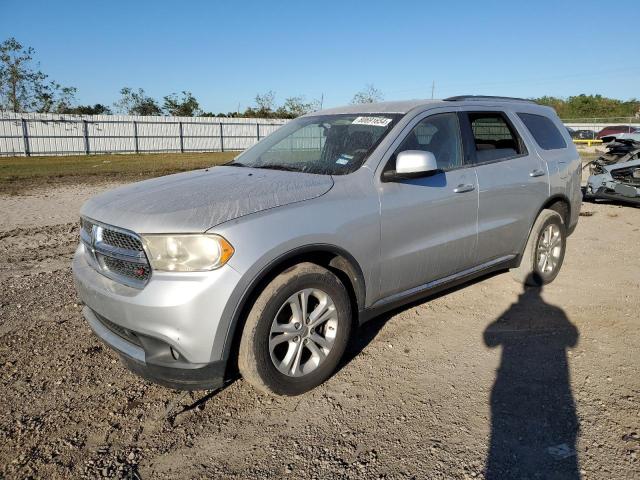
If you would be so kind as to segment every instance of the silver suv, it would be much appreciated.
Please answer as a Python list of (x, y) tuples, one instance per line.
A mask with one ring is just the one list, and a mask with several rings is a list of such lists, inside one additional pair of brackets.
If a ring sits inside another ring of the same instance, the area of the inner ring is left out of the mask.
[(81, 241), (73, 261), (73, 271), (86, 318), (96, 335), (117, 351), (128, 368), (150, 380), (178, 389), (217, 388), (238, 372), (262, 392), (297, 395), (325, 381), (337, 367), (355, 327), (380, 313), (493, 271), (513, 269), (517, 280), (538, 285), (553, 281), (562, 265), (567, 237), (576, 226), (581, 202), (579, 154), (553, 110), (525, 100), (496, 97), (454, 97), (441, 101), (414, 101), (356, 105), (317, 112), (293, 120), (224, 166), (173, 175), (124, 186), (90, 199), (81, 209)]

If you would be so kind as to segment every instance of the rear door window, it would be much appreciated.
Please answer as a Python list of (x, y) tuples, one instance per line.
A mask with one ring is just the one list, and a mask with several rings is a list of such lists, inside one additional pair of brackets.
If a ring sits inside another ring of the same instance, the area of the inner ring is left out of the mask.
[(478, 163), (489, 162), (513, 157), (527, 153), (523, 142), (515, 129), (510, 123), (502, 112), (470, 112), (468, 115), (476, 151), (476, 159)]
[(525, 125), (537, 143), (542, 149), (547, 150), (562, 149), (568, 147), (562, 135), (555, 125), (552, 120), (545, 116), (541, 115), (525, 113), (518, 113), (519, 117)]

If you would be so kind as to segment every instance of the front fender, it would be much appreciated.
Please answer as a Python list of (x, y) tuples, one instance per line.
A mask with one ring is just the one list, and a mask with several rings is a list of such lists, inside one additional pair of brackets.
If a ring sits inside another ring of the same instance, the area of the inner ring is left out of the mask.
[(366, 308), (368, 298), (372, 298), (378, 287), (379, 239), (380, 234), (378, 197), (365, 189), (341, 188), (336, 181), (337, 187), (325, 195), (315, 199), (269, 210), (230, 221), (215, 228), (210, 232), (222, 235), (234, 246), (235, 252), (229, 262), (230, 266), (241, 274), (241, 278), (227, 302), (215, 336), (211, 360), (228, 359), (238, 322), (248, 299), (255, 288), (270, 271), (292, 256), (314, 252), (326, 252), (338, 254), (349, 261), (360, 281), (362, 302), (361, 308)]

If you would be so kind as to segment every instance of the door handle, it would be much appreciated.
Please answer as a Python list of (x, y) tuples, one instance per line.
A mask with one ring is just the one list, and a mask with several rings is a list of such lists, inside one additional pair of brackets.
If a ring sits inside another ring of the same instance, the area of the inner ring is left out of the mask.
[(529, 174), (530, 177), (537, 177), (545, 175), (545, 173), (543, 170), (537, 169), (533, 169)]
[(461, 193), (473, 191), (475, 189), (474, 185), (470, 184), (460, 184), (452, 191), (455, 193)]

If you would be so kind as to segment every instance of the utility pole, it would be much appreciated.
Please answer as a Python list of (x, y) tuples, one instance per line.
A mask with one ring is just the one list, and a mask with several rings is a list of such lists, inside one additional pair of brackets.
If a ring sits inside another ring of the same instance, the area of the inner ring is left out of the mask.
[(323, 106), (324, 93), (321, 93), (320, 106), (320, 110), (322, 110)]
[(435, 80), (433, 80), (432, 83), (431, 95), (431, 99), (434, 99), (435, 84)]

